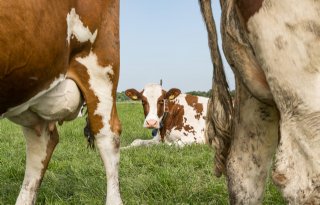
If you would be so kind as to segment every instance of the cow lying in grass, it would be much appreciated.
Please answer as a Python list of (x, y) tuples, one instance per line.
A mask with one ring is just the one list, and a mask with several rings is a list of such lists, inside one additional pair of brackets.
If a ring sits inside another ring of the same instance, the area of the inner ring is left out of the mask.
[(162, 86), (158, 84), (147, 84), (144, 89), (140, 92), (134, 89), (129, 89), (124, 92), (131, 99), (136, 101), (141, 99), (144, 111), (145, 119), (143, 126), (146, 128), (153, 129), (152, 134), (154, 138), (150, 140), (137, 139), (132, 142), (129, 147), (136, 146), (157, 144), (163, 142), (180, 146), (196, 143), (201, 144), (205, 143), (205, 137), (204, 133), (205, 129), (205, 116), (207, 109), (208, 98), (195, 96), (187, 94), (181, 94), (181, 90), (174, 88), (167, 91), (163, 90)]

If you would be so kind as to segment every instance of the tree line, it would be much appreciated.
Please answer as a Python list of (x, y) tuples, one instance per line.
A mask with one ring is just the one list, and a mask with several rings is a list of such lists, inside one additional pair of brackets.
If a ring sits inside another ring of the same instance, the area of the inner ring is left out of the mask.
[[(211, 89), (207, 91), (192, 91), (187, 92), (185, 93), (193, 95), (197, 96), (210, 97), (211, 95)], [(120, 92), (117, 92), (117, 102), (122, 102), (129, 101), (129, 98), (126, 96), (124, 91)], [(232, 91), (230, 93), (232, 97), (234, 95), (234, 91)]]

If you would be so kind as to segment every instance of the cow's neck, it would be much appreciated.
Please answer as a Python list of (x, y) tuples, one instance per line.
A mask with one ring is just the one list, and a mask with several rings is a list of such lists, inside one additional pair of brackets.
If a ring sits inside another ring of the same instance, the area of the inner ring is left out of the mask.
[[(152, 132), (152, 136), (155, 137), (156, 137), (159, 131), (161, 132), (159, 133), (165, 133), (164, 131), (160, 131), (165, 129), (163, 129), (165, 122), (165, 121), (167, 118), (169, 110), (168, 101), (169, 100), (164, 100), (164, 113), (159, 124), (161, 126), (157, 129), (153, 129)], [(163, 140), (163, 137), (160, 138)], [(165, 136), (163, 135), (159, 134), (162, 136)]]
[(162, 122), (163, 126), (160, 129), (160, 136), (163, 141), (167, 132), (174, 128), (177, 129), (183, 128), (182, 127), (183, 121), (183, 117), (184, 111), (183, 107), (174, 101), (168, 101), (167, 106), (168, 104), (168, 111), (165, 117), (163, 117)]
[(160, 130), (164, 125), (164, 123), (168, 116), (169, 110), (169, 103), (168, 105), (169, 101), (168, 100), (164, 100), (164, 113), (160, 123)]

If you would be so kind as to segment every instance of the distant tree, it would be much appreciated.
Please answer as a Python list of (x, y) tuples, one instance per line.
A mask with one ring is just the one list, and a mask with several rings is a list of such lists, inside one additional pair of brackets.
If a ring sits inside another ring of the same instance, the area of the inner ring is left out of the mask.
[(127, 101), (130, 99), (126, 96), (124, 91), (121, 92), (117, 92), (117, 97), (116, 101), (118, 102), (122, 102)]
[[(210, 97), (211, 97), (212, 89), (211, 89), (207, 91), (193, 91), (185, 92), (188, 94), (197, 96)], [(230, 94), (232, 98), (235, 96), (235, 90), (231, 90), (233, 91), (230, 91)]]
[(231, 90), (233, 91), (230, 91), (230, 94), (233, 99), (235, 96), (235, 90)]
[(207, 91), (190, 91), (185, 93), (188, 94), (198, 96), (209, 97), (211, 94), (211, 90)]

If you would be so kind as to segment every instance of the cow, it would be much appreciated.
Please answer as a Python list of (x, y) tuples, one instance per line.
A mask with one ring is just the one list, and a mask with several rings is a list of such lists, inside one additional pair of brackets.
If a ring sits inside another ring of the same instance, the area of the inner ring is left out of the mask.
[(171, 145), (172, 144), (181, 147), (190, 144), (205, 144), (205, 137), (204, 133), (205, 129), (205, 115), (207, 108), (208, 98), (190, 95), (191, 94), (182, 94), (180, 90), (176, 88), (173, 88), (168, 91), (164, 90), (161, 85), (153, 83), (151, 84), (147, 84), (141, 92), (140, 92), (135, 89), (126, 89), (125, 94), (132, 100), (142, 102), (145, 118), (143, 125), (144, 128), (153, 129), (152, 134), (154, 138), (150, 140), (146, 140), (136, 139), (126, 148), (136, 146), (157, 144), (164, 142)]
[(106, 203), (111, 205), (122, 204), (119, 189), (118, 171), (119, 163), (119, 136), (121, 132), (121, 128), (116, 108), (115, 98), (119, 75), (119, 0), (66, 0), (44, 1), (30, 0), (26, 1), (18, 0), (16, 1), (0, 1), (0, 116), (21, 125), (26, 141), (26, 166), (24, 180), (16, 204), (35, 204), (37, 191), (40, 185), (55, 147), (59, 140), (56, 123), (75, 119), (84, 101), (87, 105), (90, 130), (105, 166), (107, 181), (107, 192)]
[[(221, 27), (223, 50), (236, 78), (235, 109), (230, 108), (228, 97), (225, 91), (226, 87), (221, 60), (218, 52), (217, 39), (211, 8), (211, 0), (199, 0), (203, 17), (207, 27), (211, 52), (214, 62), (214, 73), (219, 75), (214, 77), (213, 88), (213, 95), (207, 116), (209, 126), (207, 132), (208, 137), (216, 149), (216, 175), (227, 174), (230, 204), (262, 204), (263, 195), (269, 171), (273, 162), (272, 175), (273, 182), (279, 187), (285, 199), (291, 204), (320, 204), (320, 99), (320, 1), (310, 0), (220, 0), (222, 11)], [(216, 115), (220, 115), (221, 126), (216, 126), (214, 120)]]

